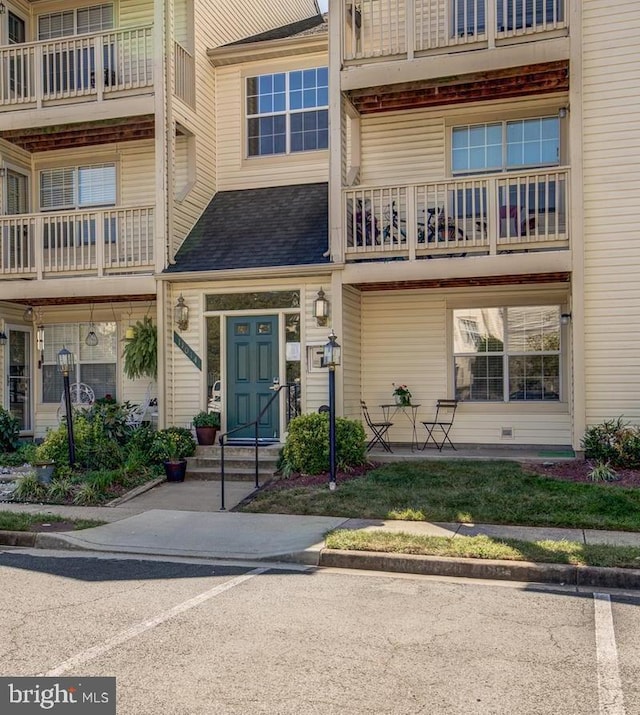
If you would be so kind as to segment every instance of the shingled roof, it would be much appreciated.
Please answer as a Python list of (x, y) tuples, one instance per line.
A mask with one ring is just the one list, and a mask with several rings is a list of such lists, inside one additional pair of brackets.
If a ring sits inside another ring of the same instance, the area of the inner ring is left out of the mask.
[(228, 44), (225, 46), (231, 46), (286, 38), (318, 33), (327, 31), (327, 15), (320, 14), (280, 27), (271, 29), (256, 35), (238, 40)]
[(165, 273), (176, 273), (319, 264), (327, 264), (328, 258), (323, 255), (328, 250), (328, 184), (319, 183), (219, 192), (214, 197), (177, 252), (176, 263), (166, 268)]

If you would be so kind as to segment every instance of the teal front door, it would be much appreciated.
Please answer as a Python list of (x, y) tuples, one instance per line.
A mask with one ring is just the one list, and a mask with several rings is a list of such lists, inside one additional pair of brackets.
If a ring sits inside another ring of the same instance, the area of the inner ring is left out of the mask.
[[(231, 430), (239, 426), (255, 420), (274, 394), (272, 387), (274, 379), (279, 376), (278, 361), (278, 318), (274, 316), (251, 316), (249, 317), (228, 317), (227, 322), (227, 381), (226, 394), (227, 416), (227, 430)], [(279, 438), (279, 400), (276, 398), (260, 420), (258, 430), (258, 438), (267, 440)], [(230, 438), (255, 438), (255, 426), (235, 432)]]

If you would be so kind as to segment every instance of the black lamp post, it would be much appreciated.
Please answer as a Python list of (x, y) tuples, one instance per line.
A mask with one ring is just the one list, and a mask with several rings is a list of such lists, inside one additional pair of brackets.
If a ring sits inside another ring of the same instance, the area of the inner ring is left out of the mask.
[(323, 363), (329, 369), (329, 453), (330, 467), (329, 486), (330, 490), (335, 490), (336, 486), (336, 444), (335, 421), (335, 370), (336, 366), (340, 365), (341, 357), (341, 347), (336, 341), (336, 336), (332, 328), (331, 334), (329, 336), (329, 342), (325, 344), (324, 348)]
[(73, 423), (69, 376), (74, 367), (74, 356), (70, 351), (63, 347), (58, 354), (57, 359), (58, 363), (58, 367), (63, 376), (64, 384), (65, 403), (67, 419), (68, 444), (69, 458), (69, 464), (73, 467), (75, 463), (75, 447), (73, 431)]

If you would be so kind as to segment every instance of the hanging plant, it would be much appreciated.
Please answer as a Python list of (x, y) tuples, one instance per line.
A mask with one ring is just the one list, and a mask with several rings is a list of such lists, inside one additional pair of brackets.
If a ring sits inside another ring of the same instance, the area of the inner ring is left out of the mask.
[(145, 316), (142, 321), (137, 321), (133, 328), (134, 337), (125, 342), (123, 355), (124, 363), (123, 369), (126, 376), (130, 379), (145, 377), (157, 379), (157, 328), (149, 317)]

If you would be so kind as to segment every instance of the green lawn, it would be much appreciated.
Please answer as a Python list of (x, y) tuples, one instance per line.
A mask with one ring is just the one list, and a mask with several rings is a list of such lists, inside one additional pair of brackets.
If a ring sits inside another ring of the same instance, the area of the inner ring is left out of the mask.
[(39, 525), (44, 523), (63, 522), (67, 522), (71, 524), (70, 529), (78, 530), (98, 526), (106, 523), (101, 521), (84, 519), (72, 519), (49, 514), (36, 514), (18, 513), (6, 511), (0, 511), (0, 530), (17, 531), (29, 531), (35, 525)]
[(518, 463), (504, 461), (482, 462), (461, 460), (402, 462), (384, 465), (359, 478), (338, 483), (338, 488), (332, 493), (325, 484), (312, 486), (296, 486), (295, 479), (282, 481), (262, 491), (241, 510), (252, 512), (325, 515), (349, 517), (451, 522), (507, 524), (640, 531), (640, 489), (625, 488), (599, 483), (574, 483), (526, 473)]

